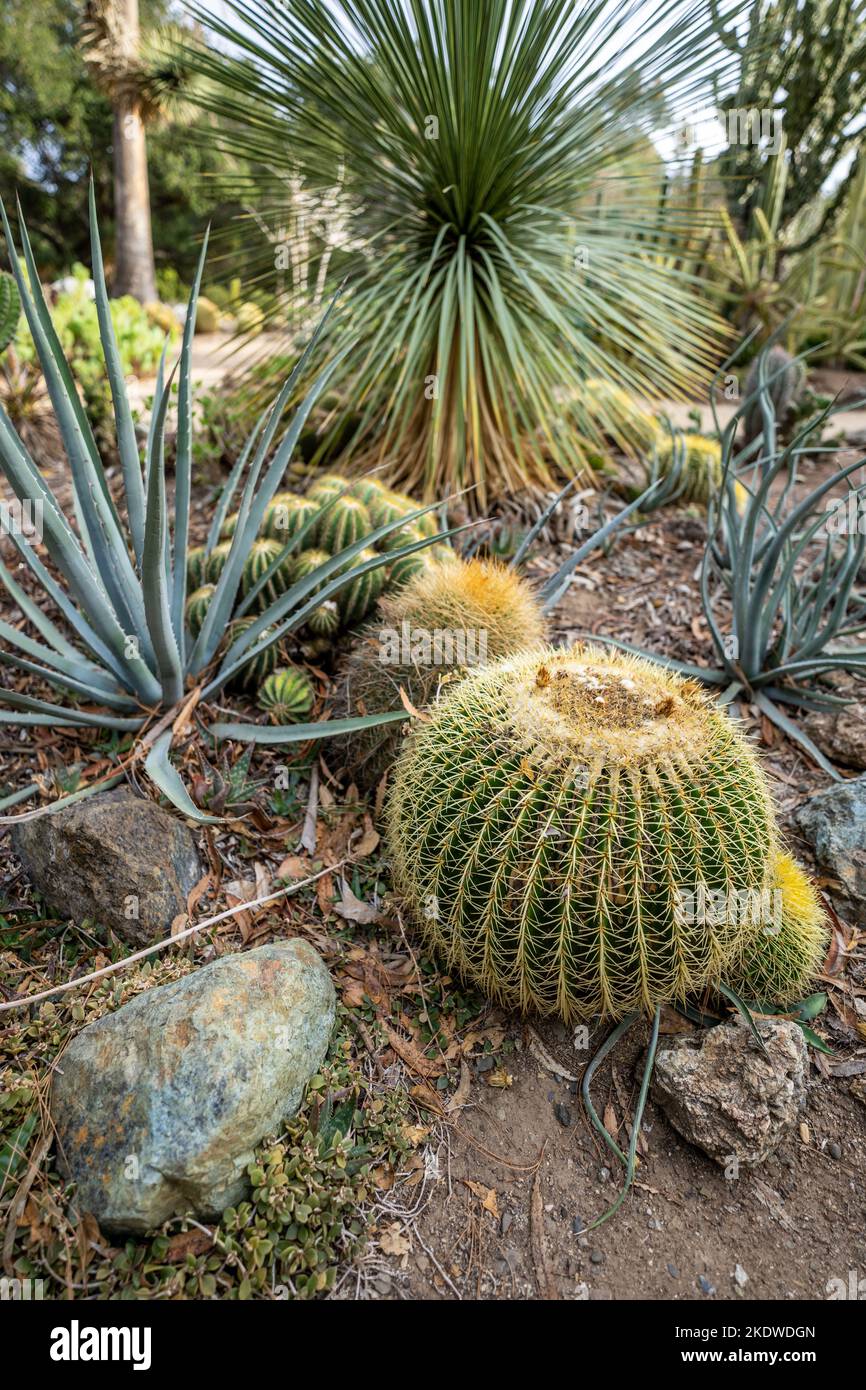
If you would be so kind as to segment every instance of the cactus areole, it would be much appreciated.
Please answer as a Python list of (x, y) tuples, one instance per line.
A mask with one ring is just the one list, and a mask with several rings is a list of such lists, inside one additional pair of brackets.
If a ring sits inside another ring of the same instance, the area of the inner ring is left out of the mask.
[(569, 650), (538, 649), (482, 668), (452, 689), (405, 741), (389, 802), (388, 832), (397, 886), (429, 944), (449, 968), (508, 1006), (576, 1020), (600, 1014), (614, 1020), (636, 1010), (648, 1012), (729, 978), (767, 925), (762, 919), (778, 853), (778, 836), (765, 780), (754, 754), (737, 727), (694, 683), (638, 659), (580, 645)]

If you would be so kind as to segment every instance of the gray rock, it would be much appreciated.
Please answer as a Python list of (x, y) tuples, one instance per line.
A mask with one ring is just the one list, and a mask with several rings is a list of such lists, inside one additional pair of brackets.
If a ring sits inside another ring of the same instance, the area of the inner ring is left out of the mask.
[(804, 729), (823, 753), (836, 763), (859, 770), (866, 769), (866, 703), (855, 703), (836, 712), (813, 712), (804, 721)]
[(186, 910), (186, 898), (203, 874), (192, 833), (180, 819), (125, 787), (90, 797), (58, 812), (15, 826), (11, 841), (31, 880), (54, 911), (79, 923), (87, 918), (111, 929), (134, 945), (148, 944), (169, 932), (174, 917)]
[(782, 1020), (757, 1020), (757, 1025), (770, 1057), (764, 1056), (744, 1019), (693, 1034), (676, 1037), (657, 1054), (653, 1085), (655, 1097), (678, 1132), (725, 1168), (734, 1157), (740, 1164), (755, 1165), (765, 1161), (791, 1130), (805, 1101), (809, 1057), (802, 1032), (796, 1024)]
[(822, 873), (840, 882), (847, 910), (861, 926), (866, 925), (866, 777), (860, 777), (831, 787), (813, 797), (796, 811), (794, 821), (814, 849), (817, 863)]
[(61, 1164), (78, 1185), (78, 1204), (108, 1230), (148, 1232), (173, 1215), (191, 1211), (208, 1218), (241, 1200), (248, 1188), (244, 1170), (252, 1160), (254, 1146), (297, 1110), (306, 1084), (323, 1059), (335, 1018), (335, 992), (326, 967), (308, 942), (292, 940), (221, 958), (181, 980), (148, 991), (81, 1031), (62, 1056), (53, 1084), (51, 1102)]

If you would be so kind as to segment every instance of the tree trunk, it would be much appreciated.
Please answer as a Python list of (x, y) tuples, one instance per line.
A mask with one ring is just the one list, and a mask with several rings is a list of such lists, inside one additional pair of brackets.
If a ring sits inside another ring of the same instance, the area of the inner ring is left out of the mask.
[[(114, 296), (130, 294), (142, 302), (155, 301), (157, 297), (151, 223), (145, 131), (134, 90), (119, 95), (115, 102), (113, 148), (116, 234), (116, 261), (113, 285)], [(122, 23), (124, 50), (132, 61), (137, 56), (139, 45), (138, 0), (115, 0)]]

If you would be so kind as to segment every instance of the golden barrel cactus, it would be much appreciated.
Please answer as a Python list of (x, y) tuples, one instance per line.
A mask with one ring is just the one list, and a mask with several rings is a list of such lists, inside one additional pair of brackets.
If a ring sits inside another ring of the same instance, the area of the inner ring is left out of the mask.
[[(409, 737), (398, 762), (388, 807), (388, 837), (396, 887), (444, 965), (506, 1005), (572, 1020), (600, 1014), (615, 1020), (637, 1010), (651, 1013), (660, 1005), (725, 981), (762, 930), (752, 906), (772, 881), (778, 838), (770, 797), (757, 759), (737, 727), (698, 685), (642, 660), (591, 647), (524, 653), (480, 669), (455, 686)], [(707, 912), (702, 903), (744, 904), (745, 911)]]
[[(478, 559), (465, 561), (446, 551), (440, 564), (430, 562), (398, 590), (380, 598), (377, 621), (363, 633), (351, 653), (343, 673), (340, 712), (349, 715), (382, 713), (400, 706), (400, 688), (416, 708), (424, 708), (442, 687), (471, 666), (543, 644), (546, 627), (538, 601), (526, 581), (498, 562)], [(401, 743), (401, 725), (390, 724), (349, 735), (335, 741), (358, 786), (365, 790), (375, 785), (396, 757)]]

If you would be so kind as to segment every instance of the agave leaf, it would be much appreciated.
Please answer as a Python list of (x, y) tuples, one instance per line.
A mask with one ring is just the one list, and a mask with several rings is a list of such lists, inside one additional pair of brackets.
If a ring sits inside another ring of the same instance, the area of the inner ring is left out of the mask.
[[(148, 478), (142, 571), (142, 584), (147, 623), (156, 658), (164, 699), (168, 703), (175, 703), (183, 695), (183, 678), (181, 656), (176, 639), (170, 607), (165, 564), (167, 525), (167, 510), (165, 486), (164, 451), (160, 446), (156, 459), (151, 459)], [(161, 445), (171, 384), (171, 380), (161, 395), (156, 433)]]
[[(70, 793), (47, 805), (12, 817), (0, 817), (0, 824), (15, 824), (44, 817), (97, 793), (111, 789), (125, 780), (123, 772), (104, 780), (100, 780), (72, 793)], [(0, 810), (5, 805), (13, 804), (10, 798), (4, 803), (0, 803)], [(15, 716), (15, 722), (23, 721), (27, 716)]]
[[(16, 709), (33, 712), (32, 722), (70, 726), (105, 728), (134, 732), (141, 728), (144, 721), (143, 716), (136, 718), (124, 718), (108, 715), (101, 711), (93, 712), (58, 705), (0, 687), (0, 700)], [(3, 712), (3, 721), (9, 723), (18, 723), (20, 718)]]
[(572, 573), (579, 563), (590, 553), (605, 541), (634, 511), (638, 510), (653, 496), (660, 484), (657, 482), (650, 485), (641, 495), (610, 519), (580, 546), (576, 550), (560, 567), (541, 589), (539, 596), (542, 602), (542, 612), (547, 614), (556, 606), (566, 589)]
[(184, 625), (187, 578), (187, 561), (192, 465), (192, 431), (193, 427), (191, 369), (192, 340), (195, 329), (197, 305), (210, 231), (209, 226), (205, 234), (189, 299), (184, 329), (179, 368), (178, 413), (174, 509), (175, 514), (174, 537), (174, 574), (170, 610), (173, 629), (181, 663), (184, 659), (185, 633)]
[(810, 738), (796, 722), (787, 718), (774, 702), (763, 692), (757, 691), (754, 695), (754, 702), (772, 723), (806, 751), (816, 764), (836, 781), (844, 780), (837, 770), (821, 752)]
[(130, 529), (136, 559), (141, 564), (144, 542), (144, 493), (140, 459), (133, 418), (128, 399), (108, 298), (97, 218), (94, 183), (92, 173), (89, 185), (89, 208), (92, 270), (100, 332), (113, 404), (118, 447), (123, 475)]
[(192, 801), (178, 773), (170, 761), (169, 755), (172, 738), (172, 729), (166, 729), (155, 741), (144, 762), (145, 771), (158, 788), (183, 815), (202, 824), (221, 824), (223, 819), (203, 813)]
[(728, 986), (720, 983), (717, 987), (719, 993), (732, 1002), (748, 1024), (751, 1031), (761, 1050), (769, 1058), (769, 1053), (767, 1048), (754, 1020), (751, 1010), (742, 998), (732, 989)]
[(208, 731), (214, 738), (271, 745), (277, 745), (308, 741), (354, 732), (400, 721), (406, 722), (409, 717), (406, 710), (402, 709), (379, 714), (285, 726), (271, 726), (243, 722), (231, 723), (220, 722), (210, 726)]

